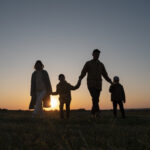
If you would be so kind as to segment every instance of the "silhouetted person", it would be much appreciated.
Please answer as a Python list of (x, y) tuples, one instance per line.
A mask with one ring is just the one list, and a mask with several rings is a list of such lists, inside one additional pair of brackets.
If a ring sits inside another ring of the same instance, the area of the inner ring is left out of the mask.
[(46, 70), (43, 70), (44, 66), (40, 60), (36, 61), (34, 68), (36, 70), (32, 73), (31, 82), (31, 90), (30, 94), (32, 98), (29, 106), (29, 109), (34, 109), (33, 116), (38, 115), (42, 116), (43, 112), (42, 102), (43, 102), (43, 106), (46, 107), (50, 107), (50, 94), (52, 91), (51, 85), (50, 81), (49, 76)]
[(103, 63), (99, 61), (100, 50), (96, 49), (94, 49), (92, 55), (93, 55), (93, 59), (85, 63), (85, 64), (82, 70), (81, 74), (79, 78), (82, 80), (85, 76), (87, 72), (87, 83), (88, 89), (92, 98), (93, 105), (92, 108), (91, 112), (93, 117), (100, 117), (99, 101), (100, 93), (102, 89), (102, 78), (103, 76), (105, 80), (111, 84), (112, 84), (112, 82), (107, 73), (105, 67)]
[(60, 116), (63, 120), (64, 118), (63, 107), (65, 103), (66, 105), (66, 116), (68, 120), (70, 115), (70, 111), (71, 95), (71, 90), (75, 90), (79, 88), (81, 83), (81, 80), (78, 80), (78, 83), (74, 86), (70, 85), (72, 84), (67, 83), (66, 79), (65, 81), (65, 76), (62, 74), (60, 74), (58, 78), (59, 78), (60, 82), (58, 83), (56, 88), (56, 92), (52, 92), (52, 95), (59, 95), (60, 107)]
[(117, 104), (119, 104), (120, 110), (122, 114), (122, 117), (125, 118), (125, 114), (123, 105), (123, 101), (125, 104), (126, 99), (125, 101), (125, 94), (123, 86), (119, 83), (119, 77), (115, 76), (114, 78), (113, 85), (111, 85), (109, 90), (111, 94), (111, 100), (113, 103), (113, 107), (114, 117), (117, 117)]

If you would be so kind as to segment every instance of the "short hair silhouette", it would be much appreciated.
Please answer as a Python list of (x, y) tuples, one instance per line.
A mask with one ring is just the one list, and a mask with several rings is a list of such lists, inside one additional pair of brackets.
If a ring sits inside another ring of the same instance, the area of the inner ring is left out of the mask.
[(101, 51), (98, 49), (94, 49), (92, 54), (96, 53), (100, 53)]
[(60, 74), (58, 77), (60, 81), (61, 78), (65, 78), (65, 75), (63, 74)]
[(41, 60), (37, 60), (34, 66), (34, 69), (37, 70), (42, 70), (44, 67), (43, 62), (42, 64)]
[(114, 76), (113, 80), (115, 81), (113, 82), (119, 82), (119, 77), (118, 76)]

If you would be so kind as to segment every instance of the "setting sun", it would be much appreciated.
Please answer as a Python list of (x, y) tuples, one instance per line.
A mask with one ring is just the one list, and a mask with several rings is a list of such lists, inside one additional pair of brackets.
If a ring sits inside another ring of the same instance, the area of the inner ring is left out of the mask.
[(57, 109), (58, 105), (58, 100), (57, 96), (51, 96), (51, 109)]

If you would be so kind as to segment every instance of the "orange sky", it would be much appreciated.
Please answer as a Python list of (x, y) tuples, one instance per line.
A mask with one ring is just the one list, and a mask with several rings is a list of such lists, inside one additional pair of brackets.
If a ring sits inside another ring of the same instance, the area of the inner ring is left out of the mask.
[[(1, 95), (0, 108), (15, 109), (20, 109), (27, 110), (29, 105), (30, 99), (29, 93), (30, 89), (30, 80), (28, 80), (28, 84), (27, 82), (25, 87), (24, 83), (26, 82), (18, 82), (18, 84), (14, 84), (13, 80), (11, 85), (4, 87), (3, 86), (3, 91), (1, 91)], [(149, 108), (150, 103), (148, 97), (149, 97), (149, 93), (147, 92), (139, 91), (135, 86), (127, 87), (126, 84), (124, 86), (126, 94), (126, 97), (127, 101), (125, 105), (125, 108)], [(81, 86), (78, 90), (74, 91), (72, 91), (72, 96), (71, 109), (81, 109), (79, 108), (91, 109), (92, 103), (91, 98), (86, 85), (86, 79), (84, 79)], [(109, 85), (104, 79), (103, 82), (103, 89), (101, 93), (100, 100), (100, 108), (103, 109), (110, 109), (112, 108), (112, 104), (110, 100), (110, 93), (108, 92), (109, 86)], [(51, 108), (52, 110), (60, 108), (59, 107), (58, 95), (53, 97), (57, 100), (57, 105), (55, 108)], [(53, 90), (55, 90), (55, 86), (51, 85), (53, 86)], [(137, 92), (138, 90), (138, 94)]]

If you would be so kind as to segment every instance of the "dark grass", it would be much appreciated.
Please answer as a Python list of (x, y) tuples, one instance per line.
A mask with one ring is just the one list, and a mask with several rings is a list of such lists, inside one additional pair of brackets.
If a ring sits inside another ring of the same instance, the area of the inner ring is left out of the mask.
[(0, 150), (150, 150), (150, 111), (148, 110), (146, 111), (138, 110), (136, 111), (127, 111), (127, 118), (123, 120), (120, 116), (116, 119), (113, 118), (112, 111), (102, 111), (102, 115), (101, 119), (90, 119), (90, 111), (72, 111), (70, 120), (63, 120), (59, 119), (59, 112), (45, 112), (45, 116), (43, 119), (37, 118), (31, 118), (32, 112), (26, 111), (0, 111)]

